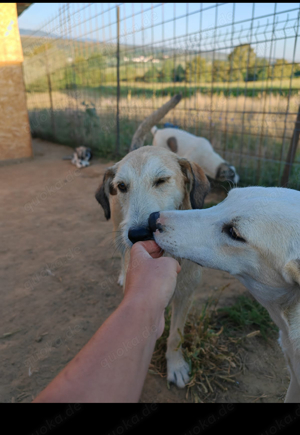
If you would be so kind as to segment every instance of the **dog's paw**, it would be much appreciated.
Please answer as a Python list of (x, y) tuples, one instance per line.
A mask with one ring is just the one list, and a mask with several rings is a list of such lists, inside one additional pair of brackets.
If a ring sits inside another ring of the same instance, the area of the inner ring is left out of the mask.
[(172, 353), (167, 359), (167, 380), (170, 384), (171, 382), (175, 384), (180, 388), (184, 388), (186, 384), (190, 381), (189, 370), (189, 365), (184, 359), (182, 355), (180, 349), (176, 352)]
[(125, 273), (121, 272), (118, 279), (118, 284), (122, 287), (123, 287), (124, 281), (124, 274)]

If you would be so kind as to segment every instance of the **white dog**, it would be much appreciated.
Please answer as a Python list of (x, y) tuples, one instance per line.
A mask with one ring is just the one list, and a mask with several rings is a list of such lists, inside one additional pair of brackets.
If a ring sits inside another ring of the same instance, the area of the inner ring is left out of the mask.
[(224, 270), (237, 277), (249, 290), (254, 297), (265, 307), (280, 330), (279, 342), (285, 355), (291, 378), (285, 402), (300, 402), (300, 192), (285, 188), (246, 187), (232, 189), (225, 200), (217, 206), (204, 210), (178, 211), (170, 211), (152, 214), (149, 219), (149, 225), (154, 234), (155, 241), (165, 250), (175, 256), (189, 259), (205, 267)]
[[(103, 208), (106, 219), (112, 217), (117, 246), (122, 256), (122, 268), (118, 283), (124, 285), (130, 249), (136, 241), (153, 239), (153, 235), (148, 226), (148, 220), (149, 214), (157, 210), (166, 210), (200, 208), (203, 206), (204, 199), (209, 190), (209, 183), (202, 169), (196, 164), (192, 164), (167, 150), (146, 146), (131, 152), (120, 161), (106, 171), (102, 183), (96, 193), (96, 198)], [(179, 387), (183, 388), (189, 381), (189, 366), (184, 360), (181, 349), (176, 349), (180, 340), (179, 329), (182, 335), (186, 317), (190, 307), (194, 291), (201, 279), (201, 267), (185, 259), (181, 265), (182, 269), (178, 279), (172, 302), (172, 316), (166, 356), (167, 360), (168, 381), (173, 382)], [(139, 144), (140, 136), (135, 134), (133, 142)], [(144, 130), (140, 126), (139, 131), (144, 135)], [(151, 119), (147, 118), (144, 122), (150, 123)], [(154, 116), (158, 116), (156, 111)]]
[(201, 166), (205, 173), (213, 179), (220, 181), (230, 181), (236, 184), (239, 182), (239, 177), (234, 166), (229, 165), (220, 155), (216, 153), (208, 140), (202, 137), (198, 137), (185, 131), (179, 129), (171, 128), (158, 129), (155, 125), (151, 130), (153, 137), (153, 146), (163, 147), (164, 148), (169, 149), (180, 156), (188, 159), (189, 161), (194, 162)]

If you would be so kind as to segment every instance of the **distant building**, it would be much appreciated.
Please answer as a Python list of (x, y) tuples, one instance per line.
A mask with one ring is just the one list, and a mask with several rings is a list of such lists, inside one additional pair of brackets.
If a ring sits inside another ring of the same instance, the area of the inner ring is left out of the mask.
[(142, 63), (146, 63), (154, 58), (153, 57), (153, 56), (146, 57), (142, 55), (138, 57), (131, 59), (134, 61), (132, 62)]

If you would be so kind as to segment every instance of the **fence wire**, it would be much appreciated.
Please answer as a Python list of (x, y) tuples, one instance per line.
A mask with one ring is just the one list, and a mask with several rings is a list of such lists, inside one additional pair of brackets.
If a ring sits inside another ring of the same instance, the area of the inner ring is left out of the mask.
[[(224, 3), (213, 4), (199, 3), (127, 3), (111, 4), (99, 3), (79, 4), (67, 3), (58, 8), (58, 12), (37, 30), (29, 34), (21, 34), (24, 57), (24, 74), (32, 135), (73, 146), (90, 146), (101, 156), (126, 155), (132, 136), (141, 120), (180, 91), (184, 97), (176, 108), (165, 117), (159, 127), (168, 121), (196, 135), (208, 138), (218, 153), (236, 167), (241, 177), (241, 185), (260, 184), (267, 186), (280, 186), (285, 166), (288, 171), (288, 187), (300, 188), (300, 153), (297, 149), (300, 125), (296, 123), (300, 104), (300, 58), (299, 41), (300, 5), (296, 4)], [(152, 144), (150, 132), (145, 143)]]

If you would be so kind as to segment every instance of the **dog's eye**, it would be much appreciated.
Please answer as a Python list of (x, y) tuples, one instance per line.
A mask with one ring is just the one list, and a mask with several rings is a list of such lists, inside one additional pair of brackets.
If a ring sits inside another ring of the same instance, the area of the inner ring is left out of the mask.
[(234, 227), (229, 225), (225, 225), (223, 228), (222, 232), (226, 232), (233, 240), (242, 242), (246, 242), (247, 241), (243, 238), (241, 236), (237, 229)]
[(161, 178), (157, 180), (156, 180), (154, 184), (156, 186), (158, 186), (164, 183), (169, 179), (167, 178)]
[(126, 185), (123, 183), (119, 183), (117, 187), (118, 187), (118, 188), (121, 192), (125, 192), (127, 189)]

